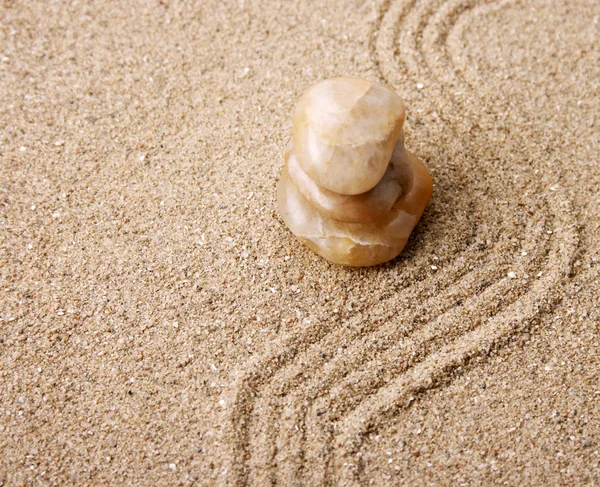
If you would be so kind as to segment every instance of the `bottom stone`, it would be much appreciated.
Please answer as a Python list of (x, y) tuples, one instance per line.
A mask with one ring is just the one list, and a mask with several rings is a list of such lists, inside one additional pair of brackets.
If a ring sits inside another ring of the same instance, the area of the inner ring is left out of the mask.
[(411, 232), (420, 218), (431, 197), (432, 185), (428, 171), (421, 161), (406, 151), (406, 160), (414, 172), (413, 183), (409, 191), (402, 195), (391, 210), (374, 221), (366, 223), (352, 223), (335, 220), (320, 213), (306, 200), (291, 181), (286, 163), (282, 172), (277, 191), (278, 205), (282, 218), (294, 235), (316, 253), (332, 263), (349, 266), (371, 266), (383, 263), (396, 257), (403, 249)]

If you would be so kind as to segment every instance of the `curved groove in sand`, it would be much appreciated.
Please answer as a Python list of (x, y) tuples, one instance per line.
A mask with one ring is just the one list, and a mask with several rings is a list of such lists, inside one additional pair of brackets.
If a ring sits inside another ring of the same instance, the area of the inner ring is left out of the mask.
[[(352, 468), (355, 464), (352, 454), (359, 450), (364, 434), (371, 429), (377, 428), (385, 416), (408, 402), (413, 396), (442, 382), (447, 382), (454, 368), (466, 364), (472, 356), (483, 353), (500, 342), (519, 328), (543, 312), (549, 311), (558, 301), (560, 287), (564, 283), (578, 250), (579, 236), (569, 210), (565, 210), (570, 204), (567, 200), (551, 202), (549, 209), (559, 216), (559, 225), (554, 232), (553, 244), (545, 275), (534, 283), (525, 296), (536, 296), (545, 303), (539, 307), (524, 299), (519, 299), (491, 318), (484, 324), (464, 334), (453, 343), (443, 346), (438, 352), (429, 354), (422, 362), (401, 374), (388, 385), (376, 390), (375, 394), (363, 401), (336, 425), (337, 438), (335, 444), (329, 447), (335, 457), (335, 472), (344, 476), (344, 472), (350, 473), (344, 480), (354, 479)], [(443, 52), (433, 56), (424, 56), (426, 67), (415, 60), (428, 50), (433, 50), (441, 42), (446, 43), (449, 34), (443, 32), (440, 26), (445, 25), (452, 36), (454, 24), (459, 24), (463, 30), (468, 21), (461, 22), (461, 16), (466, 13), (471, 17), (500, 9), (513, 2), (507, 1), (496, 4), (474, 5), (478, 2), (453, 1), (445, 4), (432, 23), (427, 24), (421, 16), (420, 25), (427, 25), (423, 36), (425, 48), (420, 49), (414, 44), (415, 50), (404, 59), (408, 70), (417, 79), (428, 69), (430, 75), (449, 72), (461, 81), (456, 65), (447, 64), (443, 68), (435, 69), (443, 57)], [(397, 2), (388, 12), (393, 18), (384, 19), (390, 25), (399, 25), (399, 16), (410, 2)], [(385, 56), (379, 56), (379, 63), (385, 78), (386, 67)], [(475, 86), (465, 80), (470, 90), (475, 91)], [(378, 49), (386, 49), (381, 43), (377, 43)], [(547, 195), (547, 200), (553, 196)]]
[[(483, 280), (493, 280), (490, 275), (491, 271), (499, 266), (505, 268), (506, 262), (499, 260), (466, 276), (443, 297), (453, 296), (459, 302), (434, 316), (422, 327), (414, 326), (408, 331), (402, 329), (396, 321), (379, 328), (373, 333), (358, 338), (339, 360), (327, 362), (315, 380), (301, 380), (313, 375), (309, 366), (302, 376), (298, 370), (296, 377), (303, 383), (286, 398), (286, 404), (292, 406), (284, 407), (280, 415), (284, 420), (280, 420), (278, 443), (286, 448), (276, 448), (285, 453), (275, 459), (279, 473), (289, 472), (291, 467), (282, 468), (287, 457), (296, 458), (306, 454), (303, 442), (305, 436), (310, 435), (313, 446), (318, 443), (314, 438), (325, 436), (323, 432), (316, 432), (307, 425), (311, 423), (307, 413), (317, 399), (321, 399), (319, 415), (335, 409), (335, 418), (324, 415), (325, 424), (342, 419), (348, 407), (355, 407), (360, 398), (372, 395), (389, 381), (388, 377), (403, 373), (444, 344), (445, 323), (452, 317), (458, 318), (465, 324), (463, 333), (467, 333), (485, 317), (494, 315), (497, 309), (502, 309), (519, 298), (528, 285), (520, 286), (516, 281), (499, 277), (494, 284), (482, 283)], [(538, 262), (545, 259), (548, 249), (541, 248), (526, 261), (534, 266), (523, 267), (525, 271), (539, 270)], [(314, 456), (306, 470), (312, 473), (320, 469)], [(529, 236), (544, 232), (544, 222), (535, 222), (538, 232), (526, 232)], [(324, 452), (330, 447), (326, 444), (317, 449), (317, 458), (324, 458)], [(279, 382), (289, 386), (293, 381), (280, 377)], [(292, 481), (295, 475), (280, 479), (284, 483)], [(302, 362), (308, 364), (320, 361), (308, 358)], [(424, 304), (423, 309), (427, 309), (436, 299)], [(470, 309), (477, 309), (476, 316), (471, 316)], [(496, 246), (498, 256), (504, 253)], [(378, 345), (368, 346), (373, 339)], [(477, 293), (472, 296), (473, 290), (478, 287)], [(418, 319), (418, 313), (410, 319)]]
[[(248, 446), (252, 440), (256, 441), (265, 435), (254, 435), (250, 434), (252, 413), (255, 409), (256, 396), (265, 391), (279, 370), (293, 367), (310, 349), (314, 354), (327, 347), (318, 344), (322, 342), (337, 343), (341, 337), (348, 337), (349, 333), (346, 328), (325, 327), (316, 322), (307, 327), (301, 335), (290, 334), (273, 341), (265, 353), (251, 360), (240, 368), (234, 381), (223, 395), (226, 406), (223, 421), (223, 434), (232, 450), (223, 468), (231, 478), (236, 479), (233, 485), (244, 485), (248, 480), (249, 471), (261, 471), (247, 466), (253, 464)], [(451, 286), (454, 281), (473, 271), (470, 267), (471, 261), (463, 257), (474, 254), (472, 261), (480, 260), (476, 241), (447, 266), (441, 269), (434, 275), (428, 274), (423, 280), (413, 282), (404, 290), (416, 288), (420, 295), (437, 282), (443, 282), (441, 289)], [(398, 306), (399, 296), (391, 296), (378, 304), (378, 308), (385, 309), (385, 303), (393, 299)], [(269, 415), (260, 414), (255, 417), (255, 421), (264, 422)], [(356, 334), (365, 333), (366, 329), (359, 329)], [(429, 301), (439, 301), (438, 296)], [(378, 323), (374, 322), (370, 324), (375, 327)], [(400, 298), (411, 299), (401, 295)], [(421, 308), (427, 305), (428, 301)]]
[[(232, 485), (245, 485), (248, 480), (249, 471), (258, 471), (247, 467), (251, 462), (251, 452), (247, 449), (252, 438), (256, 439), (264, 436), (251, 436), (249, 429), (257, 395), (267, 387), (279, 370), (298, 362), (297, 356), (305, 353), (326, 340), (335, 344), (340, 336), (347, 336), (347, 329), (328, 328), (316, 322), (307, 327), (302, 334), (290, 334), (273, 341), (266, 352), (243, 365), (238, 371), (236, 379), (222, 396), (226, 406), (223, 422), (223, 434), (232, 450), (222, 469), (229, 478), (225, 483), (232, 484), (231, 479), (235, 479)], [(467, 261), (459, 259), (459, 267), (447, 266), (434, 276), (428, 276), (422, 281), (411, 283), (410, 288), (417, 287), (421, 292), (434, 281), (444, 281), (450, 286), (454, 278), (459, 279), (465, 273), (469, 272)], [(263, 414), (255, 417), (255, 421), (265, 421), (268, 416)], [(379, 304), (380, 309), (384, 309), (386, 301), (399, 298), (394, 296)], [(474, 252), (476, 248), (475, 242), (469, 248), (469, 253)]]
[(368, 400), (364, 401), (347, 416), (343, 420), (337, 429), (340, 433), (333, 450), (336, 455), (335, 464), (340, 474), (347, 470), (344, 466), (360, 446), (365, 433), (378, 427), (387, 415), (408, 404), (413, 397), (449, 379), (454, 369), (460, 366), (464, 366), (475, 356), (486, 353), (504, 339), (542, 314), (550, 311), (557, 303), (560, 295), (559, 290), (567, 276), (578, 247), (579, 237), (575, 226), (569, 216), (569, 211), (563, 211), (564, 201), (552, 207), (561, 217), (560, 221), (562, 228), (556, 228), (546, 274), (536, 281), (527, 295), (534, 295), (540, 298), (539, 305), (533, 300), (528, 301), (520, 299), (479, 327), (463, 335), (454, 342), (444, 346), (437, 353), (431, 354), (422, 362), (397, 378), (390, 384), (380, 389)]
[(463, 89), (476, 92), (479, 84), (475, 75), (471, 68), (472, 64), (466, 54), (466, 50), (465, 45), (462, 39), (465, 32), (480, 17), (494, 13), (509, 6), (516, 3), (518, 0), (504, 0), (496, 3), (485, 3), (480, 5), (476, 5), (470, 9), (465, 11), (460, 17), (455, 18), (453, 23), (447, 26), (444, 34), (446, 47), (446, 64), (453, 67), (453, 72), (455, 75), (457, 84)]
[[(244, 409), (240, 403), (234, 408), (235, 412), (246, 409), (246, 413), (231, 420), (239, 425), (238, 431), (245, 428), (250, 430), (238, 444), (245, 456), (245, 462), (243, 478), (248, 478), (252, 483), (267, 482), (274, 473), (269, 471), (273, 462), (264, 461), (265, 458), (276, 459), (277, 451), (285, 451), (288, 456), (291, 450), (285, 440), (277, 447), (269, 444), (266, 439), (272, 429), (277, 429), (271, 424), (272, 418), (279, 414), (263, 414), (266, 410), (275, 412), (276, 405), (249, 397)], [(263, 395), (275, 397), (283, 396), (302, 383), (308, 374), (319, 371), (319, 366), (322, 362), (318, 355), (323, 353), (332, 354), (332, 347), (336, 348), (341, 339), (348, 336), (349, 330), (345, 328), (328, 332), (302, 351), (296, 351), (293, 357), (281, 357), (275, 360), (268, 354), (262, 358), (262, 366), (267, 370), (271, 366), (270, 377), (263, 377), (264, 381), (260, 386), (259, 396)], [(464, 274), (457, 285), (450, 285), (450, 290), (442, 295), (429, 299), (414, 314), (410, 321), (415, 319), (441, 299), (451, 296), (455, 298), (454, 302), (445, 303), (440, 311), (441, 315), (457, 304), (457, 300), (465, 299), (477, 286), (480, 295), (489, 284), (480, 285), (483, 278), (489, 279), (489, 272), (500, 264), (498, 258), (484, 267)], [(360, 358), (358, 365), (368, 359), (361, 350), (362, 342), (369, 339), (391, 338), (391, 342), (404, 336), (405, 337), (416, 328), (414, 323), (410, 324), (412, 328), (400, 327), (396, 322), (392, 321), (373, 330), (360, 329), (350, 335), (358, 338), (345, 356)], [(344, 375), (352, 371), (352, 367), (357, 366), (357, 362), (348, 363), (341, 360), (337, 363), (330, 361), (324, 365), (330, 365), (330, 370), (343, 369)], [(502, 256), (511, 236), (507, 236), (495, 249), (495, 255)], [(247, 371), (244, 379), (246, 386), (256, 385), (254, 375)], [(278, 474), (284, 473), (285, 458), (278, 457)], [(444, 281), (452, 283), (454, 277), (461, 277), (447, 271)], [(462, 260), (460, 268), (464, 268), (470, 262)], [(422, 293), (427, 283), (418, 283)], [(295, 347), (291, 343), (283, 347), (289, 349)], [(538, 227), (544, 227), (543, 222), (536, 222)], [(384, 343), (380, 350), (384, 352), (387, 347)], [(256, 458), (263, 458), (262, 463)], [(303, 454), (300, 449), (297, 454)]]
[[(243, 366), (234, 382), (223, 396), (227, 406), (224, 413), (223, 434), (232, 451), (221, 475), (227, 485), (284, 485), (303, 480), (311, 485), (326, 485), (342, 481), (359, 483), (353, 457), (360, 449), (368, 432), (378, 428), (388, 415), (395, 413), (425, 390), (450, 381), (455, 368), (465, 367), (473, 356), (482, 355), (556, 305), (561, 287), (577, 251), (579, 237), (568, 210), (569, 202), (549, 193), (546, 197), (548, 212), (555, 214), (554, 231), (548, 247), (538, 248), (523, 266), (529, 273), (542, 269), (542, 276), (525, 284), (497, 276), (491, 283), (489, 274), (503, 262), (503, 252), (515, 231), (501, 221), (502, 237), (495, 247), (493, 256), (483, 268), (472, 245), (434, 276), (428, 276), (408, 288), (423, 295), (428, 287), (436, 286), (440, 290), (414, 311), (403, 326), (390, 317), (363, 324), (351, 320), (343, 326), (312, 324), (300, 335), (288, 335), (274, 341), (266, 352)], [(450, 99), (460, 105), (465, 104), (453, 94), (458, 89), (477, 94), (476, 85), (467, 78), (466, 62), (461, 56), (461, 36), (474, 19), (505, 6), (516, 0), (496, 2), (471, 0), (431, 1), (393, 0), (381, 4), (370, 42), (375, 64), (385, 82), (397, 88), (411, 78), (414, 83), (426, 79), (437, 103)], [(464, 328), (461, 335), (453, 341), (444, 340), (447, 317), (463, 318)], [(410, 299), (407, 294), (388, 298), (398, 307)], [(542, 224), (532, 231), (531, 223), (526, 236), (538, 238)], [(354, 340), (346, 350), (336, 350), (347, 339)], [(533, 304), (532, 295), (540, 298), (540, 304)], [(422, 31), (422, 38), (410, 35)]]

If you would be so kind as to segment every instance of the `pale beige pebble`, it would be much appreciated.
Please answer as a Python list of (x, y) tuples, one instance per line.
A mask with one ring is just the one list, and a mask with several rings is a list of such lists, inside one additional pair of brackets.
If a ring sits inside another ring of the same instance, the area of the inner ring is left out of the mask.
[(380, 264), (394, 258), (402, 251), (410, 234), (431, 196), (432, 186), (428, 171), (418, 159), (410, 157), (408, 161), (414, 174), (413, 183), (409, 191), (395, 203), (393, 207), (374, 221), (362, 223), (352, 223), (339, 221), (322, 214), (305, 199), (290, 179), (287, 166), (284, 166), (278, 186), (278, 204), (281, 215), (288, 228), (303, 242), (315, 252), (333, 263), (351, 266), (368, 266)]
[(319, 213), (301, 194), (290, 179), (286, 166), (282, 172), (278, 187), (278, 203), (281, 215), (288, 228), (304, 243), (315, 252), (333, 263), (358, 266), (373, 265), (390, 260), (401, 251), (416, 221), (412, 215), (402, 211), (395, 211), (386, 221), (374, 223), (355, 223), (341, 222)]
[(380, 180), (385, 172), (405, 118), (405, 107), (395, 92), (380, 84), (357, 78), (342, 77), (322, 81), (311, 87), (300, 98), (293, 114), (293, 138), (299, 163), (306, 173), (320, 186), (334, 192), (349, 195), (361, 194), (373, 188)]
[(290, 178), (303, 196), (316, 208), (322, 213), (337, 220), (348, 222), (367, 222), (376, 218), (384, 212), (389, 211), (402, 194), (406, 194), (412, 185), (413, 173), (406, 161), (408, 155), (401, 136), (397, 142), (388, 167), (382, 178), (376, 186), (367, 192), (357, 195), (346, 195), (333, 192), (318, 185), (307, 175), (299, 164), (292, 143), (286, 152), (285, 157)]

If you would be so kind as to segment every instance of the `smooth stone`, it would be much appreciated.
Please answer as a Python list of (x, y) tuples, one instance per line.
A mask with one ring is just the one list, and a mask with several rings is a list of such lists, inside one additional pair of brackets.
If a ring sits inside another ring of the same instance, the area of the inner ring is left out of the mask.
[(345, 222), (368, 222), (379, 218), (389, 212), (401, 195), (408, 192), (412, 184), (412, 172), (407, 162), (408, 154), (403, 145), (403, 137), (400, 137), (397, 142), (389, 164), (383, 176), (376, 186), (367, 192), (356, 195), (347, 195), (336, 193), (321, 187), (312, 180), (304, 171), (298, 162), (292, 143), (285, 154), (288, 173), (293, 183), (305, 199), (318, 211), (334, 219)]
[(277, 190), (279, 211), (285, 223), (294, 234), (311, 249), (333, 263), (351, 266), (368, 266), (380, 264), (396, 257), (403, 249), (411, 232), (419, 220), (432, 195), (432, 181), (425, 165), (404, 147), (404, 106), (396, 94), (384, 86), (355, 78), (336, 78), (318, 83), (302, 95), (294, 113), (292, 141), (285, 154), (285, 162)]
[(278, 206), (284, 222), (296, 237), (312, 250), (332, 263), (350, 266), (370, 266), (380, 264), (395, 258), (403, 249), (410, 234), (420, 218), (431, 197), (432, 191), (432, 182), (427, 169), (421, 161), (404, 149), (405, 155), (404, 159), (413, 175), (411, 188), (397, 200), (389, 211), (385, 212), (375, 220), (368, 222), (344, 222), (331, 217), (318, 210), (303, 196), (291, 179), (286, 164), (282, 172), (277, 191)]
[(365, 193), (377, 185), (385, 173), (405, 118), (405, 109), (403, 103), (394, 91), (380, 84), (356, 78), (334, 78), (317, 83), (301, 96), (296, 106), (293, 117), (293, 139), (297, 160), (304, 171), (318, 186), (339, 194), (354, 195)]

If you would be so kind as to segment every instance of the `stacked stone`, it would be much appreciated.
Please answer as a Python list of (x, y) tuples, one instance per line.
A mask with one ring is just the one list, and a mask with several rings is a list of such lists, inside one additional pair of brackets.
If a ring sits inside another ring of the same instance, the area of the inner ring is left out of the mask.
[(431, 197), (432, 183), (426, 167), (404, 147), (403, 125), (405, 117), (405, 107), (395, 92), (384, 86), (357, 78), (336, 78), (319, 82), (302, 95), (295, 109), (293, 120), (293, 138), (285, 155), (285, 163), (278, 186), (278, 205), (282, 218), (293, 234), (314, 251), (333, 263), (352, 266), (368, 266), (382, 263), (398, 256)]

